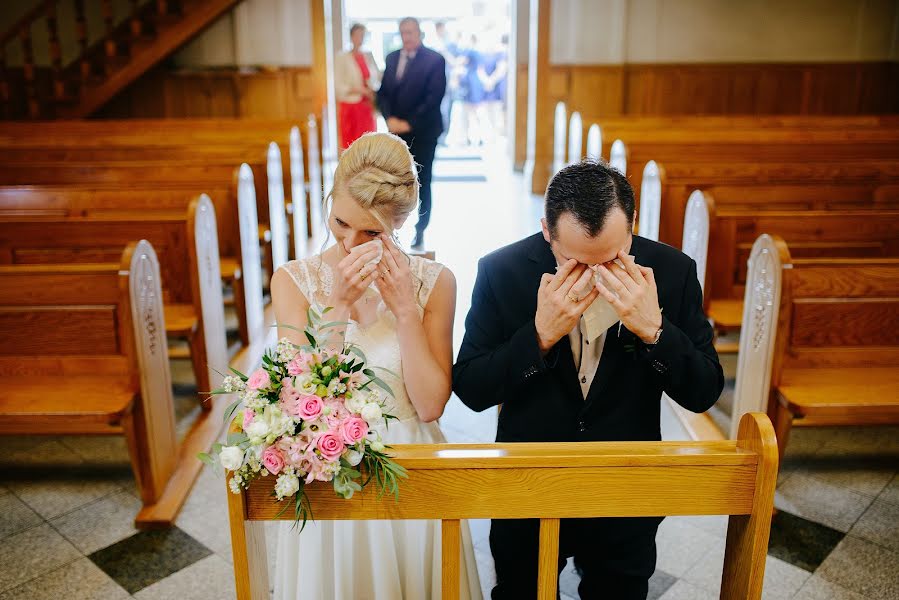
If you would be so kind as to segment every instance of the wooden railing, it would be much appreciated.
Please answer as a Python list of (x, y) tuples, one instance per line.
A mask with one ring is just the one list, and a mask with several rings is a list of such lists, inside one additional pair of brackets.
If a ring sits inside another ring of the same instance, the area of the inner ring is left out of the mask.
[[(35, 27), (46, 27), (53, 101), (64, 101), (71, 83), (83, 83), (91, 76), (94, 67), (90, 59), (87, 22), (84, 0), (64, 0), (71, 3), (74, 21), (63, 23), (63, 27), (74, 27), (79, 56), (73, 62), (73, 73), (67, 73), (63, 61), (59, 32), (61, 23), (58, 17), (62, 0), (44, 0), (26, 13), (0, 37), (0, 99), (8, 113), (11, 99), (7, 58), (9, 46), (17, 37), (21, 46), (25, 92), (28, 117), (35, 118), (42, 116), (41, 106), (38, 90), (37, 66), (35, 62), (32, 35)], [(111, 0), (103, 0), (100, 5), (103, 28), (101, 41), (105, 56), (111, 58), (118, 54), (119, 46), (116, 40), (116, 17)], [(131, 0), (129, 20), (134, 37), (141, 35), (141, 0)]]
[[(337, 497), (330, 485), (312, 485), (307, 490), (316, 520), (442, 519), (443, 599), (459, 598), (460, 520), (475, 518), (540, 518), (538, 598), (556, 599), (560, 519), (573, 518), (730, 514), (720, 598), (725, 599), (755, 600), (761, 595), (777, 471), (777, 447), (772, 426), (766, 415), (751, 412), (742, 419), (737, 440), (716, 442), (536, 443), (467, 445), (409, 445), (393, 447), (393, 455), (409, 471), (409, 478), (401, 482), (400, 501), (388, 495), (378, 499), (372, 489), (345, 501)], [(293, 518), (290, 510), (279, 516), (283, 506), (272, 499), (273, 476), (257, 480), (241, 495), (228, 494), (237, 597), (241, 600), (269, 598), (264, 521)]]
[[(208, 0), (204, 2), (169, 2), (165, 0), (131, 0), (123, 6), (110, 0), (88, 3), (83, 0), (43, 0), (29, 10), (6, 31), (0, 33), (0, 105), (4, 118), (35, 118), (83, 117), (95, 110), (136, 77), (176, 48), (234, 4), (236, 0)], [(63, 57), (61, 39), (74, 37), (77, 56)], [(10, 69), (7, 59), (18, 42), (22, 64)], [(44, 47), (35, 48), (35, 31), (47, 31)], [(49, 56), (49, 63), (37, 65), (34, 54)], [(97, 29), (90, 37), (87, 23), (96, 19)], [(92, 8), (96, 14), (86, 14)]]

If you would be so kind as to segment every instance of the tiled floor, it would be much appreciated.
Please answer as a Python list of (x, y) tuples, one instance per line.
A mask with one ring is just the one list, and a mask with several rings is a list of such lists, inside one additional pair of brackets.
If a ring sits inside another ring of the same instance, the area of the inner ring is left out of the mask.
[[(0, 600), (62, 598), (67, 600), (135, 598), (143, 599), (218, 600), (234, 597), (224, 480), (210, 469), (204, 469), (173, 530), (162, 532), (137, 532), (132, 525), (139, 503), (123, 439), (75, 436), (62, 438), (0, 437)], [(798, 429), (793, 434), (778, 484), (776, 506), (781, 510), (774, 519), (763, 597), (767, 599), (826, 600), (895, 600), (899, 595), (899, 428)], [(460, 343), (478, 256), (539, 229), (540, 200), (525, 193), (520, 177), (511, 177), (501, 156), (487, 156), (483, 161), (457, 157), (436, 164), (435, 208), (426, 242), (455, 273), (459, 291), (456, 343)], [(659, 528), (657, 571), (650, 583), (650, 599), (697, 600), (717, 598), (726, 529), (724, 517), (682, 517), (666, 519)], [(496, 411), (474, 414), (453, 398), (440, 424), (450, 442), (491, 442), (495, 428)], [(489, 522), (470, 521), (484, 594), (488, 593), (494, 578), (487, 539)], [(185, 361), (172, 363), (181, 418), (193, 408), (190, 369)], [(577, 575), (568, 567), (559, 581), (563, 599), (577, 598)], [(663, 411), (663, 431), (666, 439), (681, 439), (685, 436), (671, 413)], [(733, 378), (735, 361), (724, 358), (725, 369)]]

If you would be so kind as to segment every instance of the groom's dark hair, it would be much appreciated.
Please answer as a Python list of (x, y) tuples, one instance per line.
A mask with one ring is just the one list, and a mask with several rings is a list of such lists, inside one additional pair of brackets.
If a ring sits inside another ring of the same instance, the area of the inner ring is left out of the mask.
[(624, 175), (603, 161), (586, 160), (564, 167), (550, 180), (545, 195), (545, 215), (551, 236), (555, 237), (557, 223), (562, 214), (570, 213), (583, 228), (590, 237), (594, 237), (602, 228), (610, 213), (616, 207), (621, 209), (627, 217), (629, 226), (633, 226), (635, 204), (633, 189)]

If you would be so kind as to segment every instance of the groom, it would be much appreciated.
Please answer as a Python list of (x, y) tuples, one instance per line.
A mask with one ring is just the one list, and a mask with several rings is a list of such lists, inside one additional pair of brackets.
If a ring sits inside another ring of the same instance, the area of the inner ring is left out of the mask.
[[(497, 442), (660, 440), (660, 402), (663, 391), (688, 410), (702, 413), (716, 402), (723, 388), (723, 373), (713, 346), (713, 332), (702, 310), (702, 297), (694, 261), (676, 249), (631, 234), (635, 211), (633, 190), (624, 175), (604, 164), (586, 161), (563, 168), (547, 186), (542, 232), (491, 253), (480, 260), (463, 342), (453, 372), (453, 389), (465, 404), (477, 412), (501, 403)], [(656, 562), (655, 535), (662, 518), (594, 518), (562, 521), (559, 568), (572, 556), (581, 575), (580, 598), (645, 599)], [(490, 544), (498, 575), (493, 600), (535, 598), (539, 524), (538, 520), (492, 520)]]

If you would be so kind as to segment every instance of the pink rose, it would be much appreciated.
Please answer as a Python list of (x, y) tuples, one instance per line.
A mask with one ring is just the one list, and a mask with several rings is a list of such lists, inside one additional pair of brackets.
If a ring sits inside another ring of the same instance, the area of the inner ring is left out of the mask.
[(311, 421), (318, 418), (325, 406), (320, 397), (309, 394), (301, 394), (299, 403), (300, 407), (300, 418), (306, 421)]
[(247, 387), (252, 390), (258, 390), (267, 387), (271, 382), (269, 375), (263, 368), (259, 368), (250, 375), (247, 382)]
[(336, 461), (345, 449), (345, 445), (339, 436), (332, 431), (328, 431), (320, 436), (317, 442), (317, 446), (321, 453), (322, 457), (329, 461)]
[(368, 432), (368, 425), (366, 421), (358, 417), (351, 417), (344, 421), (341, 428), (344, 442), (348, 445), (352, 445), (355, 444), (364, 438)]
[(285, 465), (285, 461), (281, 452), (274, 446), (270, 446), (262, 453), (262, 462), (265, 467), (271, 474), (275, 475), (279, 474)]
[(298, 401), (299, 409), (299, 416), (304, 420), (313, 420), (317, 418), (321, 415), (324, 405), (322, 401), (318, 396), (305, 394), (301, 394)]
[(243, 429), (246, 430), (253, 421), (255, 414), (253, 410), (248, 408), (243, 411)]

